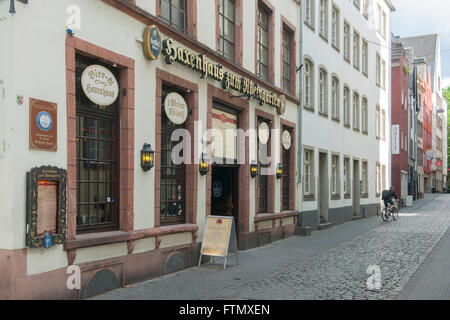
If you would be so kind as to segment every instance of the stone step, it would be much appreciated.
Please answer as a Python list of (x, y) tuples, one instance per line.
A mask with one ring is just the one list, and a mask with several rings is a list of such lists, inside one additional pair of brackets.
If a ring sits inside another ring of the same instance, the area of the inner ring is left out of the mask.
[(319, 230), (323, 230), (328, 229), (332, 227), (332, 224), (330, 223), (322, 223), (320, 224), (319, 224), (318, 228)]
[(311, 227), (307, 227), (307, 226), (305, 227), (296, 227), (295, 234), (299, 236), (311, 236)]

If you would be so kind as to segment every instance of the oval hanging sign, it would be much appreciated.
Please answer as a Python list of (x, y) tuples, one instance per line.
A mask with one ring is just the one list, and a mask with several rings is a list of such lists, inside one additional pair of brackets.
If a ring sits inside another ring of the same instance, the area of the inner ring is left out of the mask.
[(86, 68), (83, 72), (81, 78), (82, 89), (89, 100), (98, 105), (103, 106), (108, 106), (114, 103), (118, 96), (119, 90), (119, 86), (117, 80), (111, 71), (105, 67), (98, 65), (91, 65)]
[(291, 136), (288, 130), (284, 130), (282, 134), (282, 143), (283, 147), (285, 150), (289, 150), (291, 146), (292, 141)]
[(170, 92), (166, 97), (164, 101), (164, 107), (166, 115), (171, 122), (175, 124), (180, 125), (184, 123), (187, 119), (188, 111), (187, 105), (183, 97), (179, 93), (175, 92)]
[(143, 38), (143, 42), (144, 55), (145, 55), (147, 59), (153, 60), (157, 60), (159, 58), (161, 51), (161, 39), (160, 34), (158, 28), (154, 25), (150, 25), (152, 26), (149, 26), (144, 29)]
[(268, 142), (270, 135), (270, 130), (268, 124), (265, 122), (261, 122), (258, 128), (258, 135), (259, 141), (261, 144), (265, 144)]

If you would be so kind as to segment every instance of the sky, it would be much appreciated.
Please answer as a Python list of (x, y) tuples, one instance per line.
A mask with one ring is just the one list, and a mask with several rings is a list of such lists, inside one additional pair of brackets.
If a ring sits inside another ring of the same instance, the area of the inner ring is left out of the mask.
[(391, 30), (395, 36), (405, 37), (429, 34), (435, 33), (440, 34), (441, 56), (441, 62), (443, 87), (450, 87), (450, 0), (391, 0), (396, 10), (392, 13), (391, 20)]

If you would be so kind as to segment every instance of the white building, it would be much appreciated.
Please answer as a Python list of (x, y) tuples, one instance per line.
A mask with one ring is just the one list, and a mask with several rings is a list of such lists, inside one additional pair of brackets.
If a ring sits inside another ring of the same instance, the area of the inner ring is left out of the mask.
[(390, 51), (391, 40), (390, 23), (391, 12), (395, 9), (389, 0), (346, 1), (320, 0), (304, 0), (303, 74), (303, 125), (302, 130), (303, 142), (303, 201), (301, 219), (302, 226), (309, 226), (313, 228), (322, 228), (363, 216), (374, 215), (380, 203), (380, 192), (390, 186), (390, 109), (391, 84), (390, 75), (391, 66)]
[[(185, 268), (197, 265), (208, 215), (229, 215), (235, 217), (238, 246), (243, 249), (259, 246), (294, 234), (300, 205), (300, 186), (296, 183), (299, 92), (296, 69), (300, 65), (298, 36), (300, 11), (298, 1), (196, 0), (183, 1), (161, 0), (78, 0), (43, 0), (24, 2), (0, 1), (0, 271), (0, 298), (78, 298)], [(268, 175), (250, 176), (250, 163), (260, 161), (257, 150), (265, 143), (246, 136), (243, 140), (243, 163), (238, 163), (233, 148), (235, 137), (224, 155), (207, 149), (201, 137), (208, 129), (257, 129), (261, 125), (287, 132), (282, 138), (274, 132), (271, 136), (272, 167), (283, 165), (282, 176)], [(168, 138), (178, 128), (185, 128), (191, 135), (189, 152), (192, 164), (175, 165), (170, 156), (173, 146)], [(177, 100), (182, 120), (177, 126), (164, 109), (165, 98), (172, 90), (183, 97)], [(207, 174), (201, 175), (198, 162), (203, 152), (212, 157), (232, 160), (229, 166), (211, 165)], [(81, 271), (81, 290), (68, 290), (66, 269), (71, 265), (78, 265)], [(143, 144), (150, 144), (154, 152), (154, 168), (141, 165), (141, 153), (147, 149)], [(101, 92), (106, 97), (119, 97), (104, 105), (91, 97)], [(235, 81), (229, 89), (227, 84), (225, 71)], [(159, 56), (160, 40), (167, 45)], [(246, 95), (245, 82), (253, 92)], [(111, 86), (111, 91), (95, 85)], [(73, 33), (65, 30), (69, 23)], [(87, 82), (91, 87), (81, 88)]]

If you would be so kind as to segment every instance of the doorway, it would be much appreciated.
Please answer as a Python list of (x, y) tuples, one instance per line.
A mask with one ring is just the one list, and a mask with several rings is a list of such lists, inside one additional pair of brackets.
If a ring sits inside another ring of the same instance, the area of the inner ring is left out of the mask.
[(212, 172), (211, 201), (211, 215), (226, 216), (233, 216), (235, 221), (235, 225), (238, 226), (238, 194), (238, 166), (220, 165), (213, 165)]
[(329, 190), (328, 166), (327, 153), (319, 152), (319, 189), (318, 200), (319, 224), (328, 223)]
[(353, 189), (352, 187), (353, 193), (353, 197), (352, 195), (353, 202), (352, 207), (353, 205), (353, 216), (360, 216), (360, 206), (361, 188), (360, 175), (359, 160), (353, 160)]

